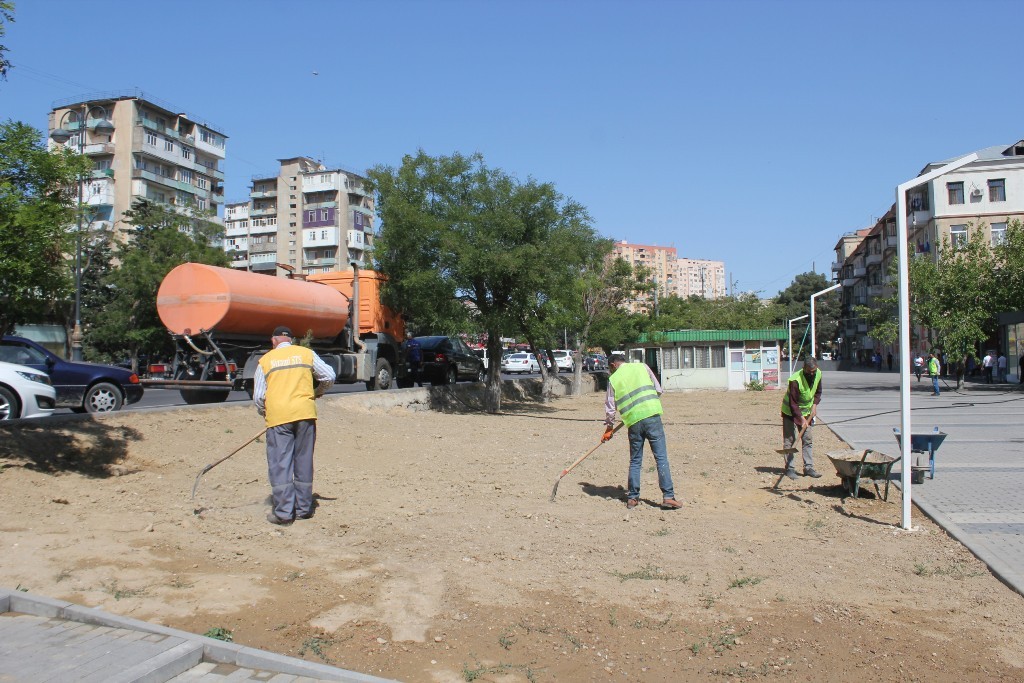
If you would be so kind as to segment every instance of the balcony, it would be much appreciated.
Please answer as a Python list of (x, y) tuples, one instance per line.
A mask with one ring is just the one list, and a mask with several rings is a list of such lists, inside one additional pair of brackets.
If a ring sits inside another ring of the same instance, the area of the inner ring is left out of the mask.
[(869, 285), (867, 288), (867, 292), (868, 296), (873, 297), (880, 297), (883, 295), (885, 287), (879, 283), (875, 285)]
[(277, 207), (268, 207), (270, 208), (254, 209), (256, 208), (250, 209), (249, 215), (252, 217), (269, 216), (276, 216), (277, 212)]
[(855, 286), (857, 282), (860, 278), (854, 277), (844, 277), (841, 282), (843, 287), (847, 287), (847, 288)]
[(865, 256), (865, 265), (867, 266), (879, 264), (882, 262), (883, 257), (882, 253), (871, 253)]
[(341, 186), (341, 177), (337, 174), (332, 174), (333, 180), (325, 182), (320, 180), (322, 174), (317, 173), (309, 175), (302, 176), (302, 185), (301, 189), (303, 193), (322, 192), (337, 192)]
[(115, 152), (115, 145), (111, 143), (93, 143), (84, 145), (83, 149), (83, 153), (87, 155), (113, 155)]
[(894, 248), (898, 246), (898, 237), (895, 235), (886, 237), (886, 246), (889, 247), (894, 247)]
[(114, 178), (114, 169), (93, 169), (90, 173), (90, 179), (101, 179)]
[(254, 199), (271, 198), (278, 196), (277, 190), (271, 190), (273, 191), (250, 192), (250, 197)]
[(200, 138), (191, 142), (197, 150), (201, 151), (205, 154), (221, 159), (225, 159), (225, 148), (222, 146), (218, 146), (204, 141)]
[(319, 258), (317, 259), (304, 259), (304, 267), (317, 266), (327, 266), (332, 267), (337, 264), (337, 258)]
[(866, 274), (866, 266), (854, 266), (853, 271), (853, 277), (858, 278), (863, 278)]
[(346, 181), (346, 193), (364, 196), (369, 196), (369, 193), (362, 184), (351, 180)]
[[(92, 207), (111, 206), (114, 204), (114, 186), (112, 182), (108, 181), (101, 183), (90, 183), (86, 188), (86, 193), (83, 199), (84, 203)], [(99, 191), (93, 191), (94, 189)]]
[(832, 263), (831, 268), (832, 272), (838, 272), (842, 270), (844, 263), (843, 261), (836, 261)]
[(324, 201), (326, 202), (307, 203), (303, 205), (303, 209), (312, 210), (312, 209), (331, 208), (337, 208), (337, 201)]
[(261, 254), (272, 253), (276, 254), (277, 250), (277, 242), (260, 242), (258, 243), (249, 244), (249, 252), (252, 254)]

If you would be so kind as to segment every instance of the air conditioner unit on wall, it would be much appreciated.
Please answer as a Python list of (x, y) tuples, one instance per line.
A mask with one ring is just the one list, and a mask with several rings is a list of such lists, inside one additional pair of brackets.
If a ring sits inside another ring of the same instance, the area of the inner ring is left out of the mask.
[(970, 193), (971, 197), (981, 197), (982, 193), (981, 189), (975, 188)]

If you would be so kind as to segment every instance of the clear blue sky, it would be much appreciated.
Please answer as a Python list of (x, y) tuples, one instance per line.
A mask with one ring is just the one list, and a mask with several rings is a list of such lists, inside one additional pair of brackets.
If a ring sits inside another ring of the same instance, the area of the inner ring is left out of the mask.
[(16, 14), (5, 40), (15, 67), (0, 88), (0, 114), (44, 128), (52, 101), (81, 94), (135, 87), (217, 124), (229, 136), (225, 168), (228, 199), (246, 199), (250, 175), (275, 168), (277, 158), (310, 155), (360, 171), (378, 164), (398, 165), (403, 155), (422, 148), (431, 155), (481, 152), (489, 165), (547, 182), (588, 207), (600, 234), (639, 243), (676, 246), (681, 256), (722, 260), (738, 289), (772, 296), (806, 270), (829, 273), (839, 236), (869, 225), (891, 205), (896, 184), (915, 176), (925, 164), (1024, 137), (1019, 28), (1024, 12), (1023, 2), (721, 1), (717, 2), (485, 1), (398, 2), (123, 0), (16, 0)]

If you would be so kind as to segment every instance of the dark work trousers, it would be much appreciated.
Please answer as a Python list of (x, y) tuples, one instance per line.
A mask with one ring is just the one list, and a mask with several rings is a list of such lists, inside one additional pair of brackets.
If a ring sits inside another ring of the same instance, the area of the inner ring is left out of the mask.
[(287, 423), (269, 428), (266, 433), (267, 445), (268, 475), (272, 490), (274, 513), (279, 519), (288, 520), (298, 517), (309, 517), (312, 512), (313, 455), (316, 436), (316, 420), (309, 419)]
[[(804, 470), (813, 469), (813, 458), (812, 454), (813, 442), (813, 426), (808, 425), (803, 434), (801, 444)], [(783, 414), (783, 448), (788, 449), (794, 447), (799, 430), (796, 426), (793, 417)], [(787, 469), (795, 469), (794, 465), (795, 453), (786, 454), (786, 465)]]

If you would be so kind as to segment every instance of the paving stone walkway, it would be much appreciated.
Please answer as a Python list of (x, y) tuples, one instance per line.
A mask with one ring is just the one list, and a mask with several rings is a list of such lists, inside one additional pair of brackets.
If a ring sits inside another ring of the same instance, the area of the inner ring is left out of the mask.
[[(969, 383), (957, 393), (952, 382), (940, 382), (942, 394), (933, 398), (927, 377), (920, 382), (911, 377), (912, 433), (928, 432), (937, 427), (948, 435), (936, 454), (936, 477), (911, 487), (912, 501), (983, 560), (1000, 579), (1024, 595), (1024, 392), (1019, 384), (995, 384)], [(819, 417), (841, 438), (856, 449), (870, 448), (897, 457), (901, 453), (892, 429), (900, 426), (899, 376), (895, 373), (853, 372), (826, 372)], [(828, 477), (831, 464), (816, 452), (815, 462)]]

